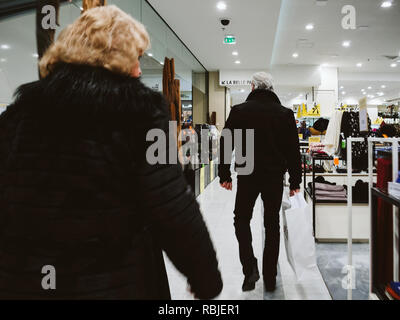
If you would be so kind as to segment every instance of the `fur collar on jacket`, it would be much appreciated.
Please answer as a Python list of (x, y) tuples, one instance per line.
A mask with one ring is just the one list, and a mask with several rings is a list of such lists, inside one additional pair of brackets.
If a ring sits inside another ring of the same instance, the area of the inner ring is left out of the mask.
[(15, 95), (16, 99), (14, 103), (16, 107), (21, 106), (25, 108), (35, 108), (34, 112), (40, 112), (40, 110), (47, 112), (50, 110), (55, 111), (59, 114), (73, 114), (77, 116), (92, 116), (111, 117), (122, 114), (133, 115), (143, 121), (164, 118), (168, 116), (168, 111), (163, 95), (148, 88), (138, 79), (114, 73), (103, 68), (80, 65), (66, 64), (60, 64), (44, 79), (23, 85), (17, 89)]

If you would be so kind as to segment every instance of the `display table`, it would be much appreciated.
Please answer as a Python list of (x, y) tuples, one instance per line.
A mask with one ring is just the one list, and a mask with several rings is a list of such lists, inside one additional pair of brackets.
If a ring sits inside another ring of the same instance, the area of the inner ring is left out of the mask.
[[(345, 242), (347, 238), (347, 221), (348, 217), (347, 208), (347, 201), (317, 200), (313, 202), (313, 195), (310, 189), (306, 187), (304, 193), (307, 201), (313, 209), (313, 220), (314, 234), (317, 241), (324, 242)], [(358, 203), (353, 201), (353, 224), (352, 228), (354, 241), (359, 242), (368, 242), (370, 235), (370, 213), (368, 203)], [(303, 188), (313, 181), (318, 176), (323, 176), (326, 181), (334, 182), (338, 185), (342, 185), (347, 184), (347, 174), (345, 173), (313, 173), (308, 173), (303, 176), (304, 181)], [(352, 175), (352, 187), (359, 180), (364, 182), (368, 182), (368, 173), (356, 173)]]

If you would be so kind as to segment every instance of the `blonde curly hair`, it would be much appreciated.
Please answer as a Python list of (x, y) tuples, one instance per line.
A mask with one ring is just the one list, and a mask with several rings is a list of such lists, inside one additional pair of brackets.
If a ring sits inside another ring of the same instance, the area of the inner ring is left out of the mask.
[(40, 61), (39, 65), (41, 77), (45, 77), (53, 70), (55, 65), (61, 62), (102, 67), (113, 72), (129, 75), (140, 57), (150, 47), (150, 41), (149, 36), (143, 24), (137, 21), (114, 5), (99, 7), (88, 10), (81, 15), (75, 22), (68, 26), (62, 31), (57, 39), (48, 49)]

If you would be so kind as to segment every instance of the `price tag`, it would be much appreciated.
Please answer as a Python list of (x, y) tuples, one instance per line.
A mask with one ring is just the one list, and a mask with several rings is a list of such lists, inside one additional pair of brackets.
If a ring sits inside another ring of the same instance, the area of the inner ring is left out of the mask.
[(303, 138), (303, 134), (298, 134), (299, 139), (302, 140)]
[(319, 137), (310, 137), (309, 139), (309, 143), (319, 143), (321, 142), (321, 138)]

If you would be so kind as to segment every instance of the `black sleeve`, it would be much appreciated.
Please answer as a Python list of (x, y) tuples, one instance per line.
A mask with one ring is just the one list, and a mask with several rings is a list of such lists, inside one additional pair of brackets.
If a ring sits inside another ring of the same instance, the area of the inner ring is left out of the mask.
[(223, 136), (221, 136), (220, 141), (219, 148), (220, 150), (219, 155), (219, 159), (218, 174), (220, 179), (220, 183), (228, 182), (232, 181), (230, 168), (231, 166), (232, 154), (234, 147), (234, 131), (233, 133), (234, 127), (234, 108), (232, 108), (230, 112), (229, 116), (225, 124), (224, 130), (228, 130), (231, 132), (232, 142), (231, 149), (229, 153), (229, 157), (225, 159), (224, 152), (225, 148), (227, 144)]
[(288, 141), (287, 145), (284, 149), (286, 154), (287, 168), (288, 166), (290, 189), (292, 190), (299, 189), (302, 180), (301, 157), (299, 143), (298, 133), (296, 123), (293, 112), (289, 111), (287, 119), (288, 119), (288, 134), (287, 141)]
[[(136, 170), (135, 174), (141, 190), (140, 194), (141, 200), (152, 229), (163, 249), (178, 270), (186, 276), (192, 290), (199, 299), (210, 299), (215, 297), (222, 291), (222, 281), (218, 266), (217, 257), (207, 228), (193, 193), (186, 183), (180, 164), (158, 164), (152, 165), (143, 160), (140, 170)], [(168, 126), (168, 119), (165, 118), (160, 126), (164, 131)], [(175, 146), (168, 146), (175, 149)]]

